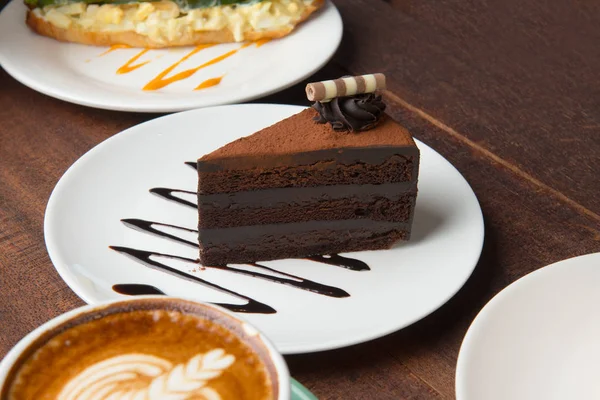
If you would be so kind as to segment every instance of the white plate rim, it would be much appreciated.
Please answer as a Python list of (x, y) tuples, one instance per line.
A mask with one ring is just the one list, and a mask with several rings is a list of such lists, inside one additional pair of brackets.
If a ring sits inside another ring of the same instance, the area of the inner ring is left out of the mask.
[[(9, 58), (4, 56), (0, 47), (0, 66), (13, 78), (25, 86), (42, 94), (67, 102), (88, 107), (107, 110), (127, 112), (157, 113), (166, 112), (176, 112), (189, 110), (200, 107), (207, 107), (247, 102), (277, 93), (297, 84), (320, 70), (331, 60), (338, 50), (343, 36), (343, 21), (338, 9), (331, 0), (325, 0), (324, 5), (314, 15), (331, 10), (336, 20), (336, 24), (339, 24), (339, 29), (335, 30), (333, 39), (335, 44), (328, 56), (323, 58), (311, 68), (300, 73), (283, 85), (273, 86), (266, 90), (245, 95), (238, 95), (226, 100), (212, 102), (208, 105), (202, 105), (197, 102), (191, 101), (185, 103), (171, 104), (152, 104), (148, 106), (138, 106), (131, 104), (114, 102), (96, 101), (74, 95), (70, 95), (68, 91), (63, 88), (53, 86), (32, 77), (22, 72), (18, 66), (11, 62)], [(0, 22), (2, 19), (2, 15), (11, 12), (10, 7), (16, 7), (21, 0), (10, 0), (0, 12)], [(299, 26), (298, 30), (305, 24), (310, 23), (310, 19)], [(22, 24), (25, 25), (25, 19), (23, 15)], [(70, 45), (70, 43), (61, 43), (61, 45)], [(286, 40), (283, 38), (277, 40)]]
[(600, 261), (600, 252), (580, 255), (557, 261), (542, 267), (523, 276), (511, 283), (491, 298), (478, 313), (471, 323), (462, 341), (459, 351), (455, 376), (455, 392), (457, 400), (466, 399), (466, 393), (468, 386), (467, 378), (465, 376), (465, 372), (467, 362), (472, 351), (473, 342), (478, 330), (479, 330), (483, 320), (489, 313), (493, 312), (494, 308), (511, 296), (514, 291), (518, 290), (522, 285), (527, 285), (545, 275), (554, 273), (555, 270), (566, 268), (572, 268), (571, 263), (576, 263), (588, 258), (596, 258)]
[[(476, 196), (471, 187), (463, 176), (451, 163), (429, 146), (415, 138), (415, 141), (419, 147), (425, 147), (443, 158), (461, 178), (475, 201), (477, 205), (478, 229), (478, 242), (473, 244), (474, 254), (473, 258), (469, 263), (471, 267), (460, 283), (433, 307), (413, 318), (404, 320), (402, 324), (395, 325), (386, 330), (382, 330), (366, 335), (358, 335), (350, 340), (346, 339), (340, 339), (310, 346), (288, 346), (284, 348), (277, 347), (281, 353), (286, 355), (310, 353), (347, 347), (380, 338), (405, 328), (424, 318), (437, 310), (445, 304), (460, 291), (471, 276), (477, 266), (483, 248), (485, 235), (483, 214)], [(73, 292), (88, 304), (94, 304), (102, 300), (96, 300), (75, 282), (75, 275), (66, 264), (60, 254), (59, 246), (51, 234), (49, 221), (53, 209), (58, 201), (63, 186), (68, 184), (69, 176), (83, 163), (96, 152), (102, 151), (103, 147), (110, 141), (120, 140), (128, 135), (135, 134), (136, 130), (142, 128), (147, 124), (152, 124), (155, 118), (124, 130), (104, 140), (85, 153), (70, 166), (61, 177), (50, 195), (46, 208), (44, 220), (44, 239), (49, 256), (57, 272)], [(288, 108), (300, 111), (306, 107), (299, 106), (276, 104), (250, 104), (225, 105), (210, 108), (227, 108), (252, 107), (256, 106)], [(177, 118), (178, 115), (186, 113), (194, 113), (197, 109), (164, 116), (158, 118)]]

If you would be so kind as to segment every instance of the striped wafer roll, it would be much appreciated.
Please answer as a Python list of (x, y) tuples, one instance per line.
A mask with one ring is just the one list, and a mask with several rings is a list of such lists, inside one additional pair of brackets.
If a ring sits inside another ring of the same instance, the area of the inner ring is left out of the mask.
[(333, 80), (311, 83), (306, 86), (306, 92), (309, 101), (327, 101), (336, 97), (349, 96), (366, 93), (372, 93), (379, 89), (385, 89), (386, 85), (385, 75), (380, 73), (350, 77), (345, 77)]

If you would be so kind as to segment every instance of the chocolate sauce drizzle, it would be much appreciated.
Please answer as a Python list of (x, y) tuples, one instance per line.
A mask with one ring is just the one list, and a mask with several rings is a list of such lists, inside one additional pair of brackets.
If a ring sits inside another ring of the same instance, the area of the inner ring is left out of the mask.
[[(228, 266), (204, 266), (204, 268), (211, 269), (216, 269), (253, 277), (294, 287), (327, 296), (341, 298), (350, 296), (347, 292), (339, 288), (326, 285), (268, 267), (254, 263), (249, 265), (273, 272), (287, 278), (275, 276)], [(189, 277), (196, 279), (197, 277), (175, 269), (159, 262), (150, 259), (154, 256), (174, 259), (194, 264), (199, 264), (198, 260), (167, 254), (149, 251), (139, 250), (125, 247), (115, 246), (110, 246), (110, 248), (119, 252), (124, 253), (143, 263), (145, 265), (155, 269), (171, 271), (177, 271), (177, 274)]]
[(174, 197), (173, 193), (183, 193), (188, 194), (197, 195), (197, 192), (190, 191), (177, 189), (163, 188), (153, 188), (148, 191), (165, 199), (170, 200), (183, 205), (197, 209), (198, 208), (197, 204), (175, 196)]
[(134, 296), (139, 295), (167, 295), (163, 291), (153, 286), (145, 284), (116, 284), (111, 287), (115, 292), (126, 295)]
[(369, 271), (370, 268), (365, 262), (355, 259), (344, 257), (337, 254), (333, 254), (328, 256), (322, 255), (308, 257), (305, 259), (313, 261), (340, 267), (355, 271)]
[(269, 314), (276, 313), (276, 310), (267, 305), (249, 297), (197, 277), (178, 270), (174, 268), (161, 263), (152, 259), (151, 256), (159, 256), (198, 264), (197, 260), (171, 255), (134, 249), (120, 246), (108, 246), (112, 249), (133, 258), (149, 268), (170, 274), (188, 281), (202, 284), (218, 291), (226, 293), (238, 298), (246, 300), (247, 304), (214, 303), (235, 312)]
[[(198, 265), (200, 260), (173, 255), (118, 246), (109, 246), (110, 248), (131, 258), (152, 269), (160, 271), (185, 280), (200, 284), (247, 301), (247, 304), (214, 303), (235, 312), (271, 314), (277, 312), (274, 308), (249, 297), (164, 264), (151, 258), (160, 257), (182, 261)], [(256, 263), (249, 263), (250, 266), (274, 273), (278, 276), (227, 266), (204, 266), (204, 268), (216, 269), (261, 279), (331, 297), (340, 298), (350, 297), (349, 293), (339, 288), (323, 284), (290, 274)], [(121, 220), (127, 227), (198, 248), (199, 244), (155, 228), (160, 226), (196, 234), (197, 230), (164, 223), (132, 218)], [(342, 267), (354, 271), (363, 271), (370, 270), (369, 266), (361, 261), (334, 254), (327, 256), (322, 255), (307, 257), (306, 260)], [(166, 295), (163, 291), (151, 285), (126, 283), (113, 285), (113, 290), (121, 294), (130, 295)], [(197, 204), (173, 195), (177, 193), (196, 195), (198, 193), (185, 190), (166, 188), (151, 188), (150, 193), (185, 206), (197, 209)], [(184, 162), (190, 167), (197, 169), (197, 162)]]
[[(294, 275), (282, 272), (272, 268), (255, 263), (248, 264), (255, 267), (256, 267), (288, 277), (293, 279), (277, 278), (273, 276), (257, 273), (256, 272), (253, 276), (287, 285), (331, 297), (335, 297), (339, 298), (350, 297), (350, 294), (342, 289), (322, 284)], [(215, 268), (219, 268), (234, 272), (247, 274), (247, 271), (243, 270), (238, 270), (235, 268), (226, 266), (222, 267), (212, 267)]]
[(121, 221), (127, 226), (133, 229), (144, 232), (149, 233), (161, 237), (163, 237), (198, 248), (199, 246), (197, 242), (189, 241), (179, 237), (159, 230), (153, 227), (153, 225), (162, 226), (185, 231), (193, 233), (198, 233), (198, 230), (186, 228), (178, 226), (156, 222), (139, 219), (135, 219), (122, 219)]

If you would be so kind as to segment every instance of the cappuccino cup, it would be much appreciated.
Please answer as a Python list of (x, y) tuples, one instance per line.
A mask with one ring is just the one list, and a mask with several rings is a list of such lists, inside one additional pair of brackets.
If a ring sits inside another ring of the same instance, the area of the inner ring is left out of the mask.
[(221, 307), (166, 296), (143, 296), (133, 299), (86, 306), (73, 310), (44, 324), (27, 335), (11, 350), (0, 364), (0, 400), (109, 400), (290, 400), (290, 377), (285, 361), (268, 339), (251, 325)]

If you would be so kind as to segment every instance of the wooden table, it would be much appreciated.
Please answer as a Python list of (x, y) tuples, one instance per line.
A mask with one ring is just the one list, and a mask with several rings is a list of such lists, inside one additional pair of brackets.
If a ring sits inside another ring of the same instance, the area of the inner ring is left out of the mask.
[[(482, 206), (486, 225), (485, 247), (478, 267), (463, 289), (441, 309), (409, 328), (370, 343), (334, 351), (287, 358), (293, 375), (322, 399), (417, 399), (454, 398), (455, 365), (462, 338), (475, 315), (494, 294), (516, 279), (549, 263), (600, 250), (600, 2), (585, 0), (387, 0), (335, 0), (345, 21), (344, 41), (336, 56), (313, 80), (380, 71), (388, 74), (390, 112), (419, 138), (450, 160), (471, 184)], [(49, 194), (64, 171), (86, 151), (113, 134), (158, 115), (122, 113), (91, 109), (55, 100), (28, 89), (0, 71), (0, 357), (25, 334), (50, 318), (83, 304), (58, 276), (48, 257), (43, 239), (43, 217)], [(260, 101), (304, 104), (303, 84)]]

